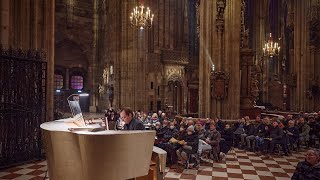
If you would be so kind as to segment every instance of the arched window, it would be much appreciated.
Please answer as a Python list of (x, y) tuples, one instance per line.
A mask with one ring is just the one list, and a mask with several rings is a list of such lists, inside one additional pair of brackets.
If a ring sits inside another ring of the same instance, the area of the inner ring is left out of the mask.
[(64, 80), (63, 82), (64, 79), (62, 75), (60, 74), (55, 74), (54, 77), (54, 88), (57, 89), (62, 89), (64, 84)]
[(82, 90), (83, 88), (83, 76), (75, 75), (71, 77), (71, 88), (77, 90)]

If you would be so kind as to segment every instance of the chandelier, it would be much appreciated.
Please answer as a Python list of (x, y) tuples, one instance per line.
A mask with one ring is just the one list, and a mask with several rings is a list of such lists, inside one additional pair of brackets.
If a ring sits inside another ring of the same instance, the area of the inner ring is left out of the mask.
[(268, 56), (271, 57), (279, 55), (280, 49), (280, 47), (278, 43), (274, 42), (273, 42), (271, 33), (270, 33), (268, 41), (266, 42), (263, 48), (263, 52), (264, 56)]
[(131, 14), (130, 19), (131, 25), (138, 27), (140, 27), (140, 29), (144, 29), (144, 27), (146, 27), (150, 28), (152, 25), (154, 14), (151, 14), (149, 7), (146, 8), (142, 5), (138, 6), (140, 7), (137, 6), (134, 8), (132, 13)]

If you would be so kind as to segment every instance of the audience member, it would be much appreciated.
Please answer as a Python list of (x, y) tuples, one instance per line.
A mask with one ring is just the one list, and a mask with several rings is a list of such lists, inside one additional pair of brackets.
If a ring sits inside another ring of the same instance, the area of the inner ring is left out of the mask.
[(233, 131), (229, 124), (226, 124), (224, 129), (221, 133), (220, 150), (221, 151), (220, 154), (222, 157), (223, 160), (223, 156), (227, 154), (230, 150), (232, 146), (233, 142)]
[(310, 128), (309, 137), (310, 138), (309, 141), (309, 145), (311, 146), (315, 146), (317, 136), (318, 138), (320, 134), (320, 124), (316, 122), (314, 116), (310, 116), (309, 119), (308, 124)]
[[(269, 130), (270, 137), (265, 139), (270, 140), (270, 145), (268, 153), (270, 153), (271, 154), (274, 152), (274, 148), (276, 144), (277, 144), (281, 145), (282, 149), (286, 156), (288, 156), (288, 153), (285, 144), (286, 143), (283, 138), (283, 131), (279, 126), (279, 122), (277, 121), (273, 121), (272, 125)], [(268, 154), (267, 153), (267, 158), (268, 156)]]
[(304, 161), (299, 162), (294, 173), (292, 177), (292, 180), (315, 180), (320, 179), (320, 155), (319, 151), (313, 150), (308, 150), (306, 154), (306, 157)]
[(185, 164), (188, 159), (189, 155), (195, 153), (197, 153), (199, 140), (198, 136), (194, 129), (194, 127), (195, 126), (191, 125), (187, 128), (187, 134), (184, 140), (185, 141), (180, 142), (182, 146), (181, 148), (180, 148), (176, 151), (178, 158), (180, 161), (180, 163)]
[(238, 141), (239, 143), (241, 139), (241, 135), (243, 136), (244, 133), (245, 135), (245, 119), (243, 118), (240, 120), (236, 123), (235, 122), (234, 129), (235, 127), (234, 136), (234, 146), (237, 147), (238, 145)]
[(288, 128), (287, 126), (284, 130), (284, 132), (287, 136), (287, 144), (288, 144), (293, 148), (296, 143), (298, 142), (299, 136), (299, 130), (295, 125), (293, 120), (289, 120), (288, 123)]
[(306, 122), (305, 124), (305, 119), (302, 117), (300, 117), (298, 121), (298, 126), (300, 134), (299, 135), (298, 148), (298, 150), (303, 142), (305, 144), (308, 145), (309, 137), (310, 127)]
[(210, 125), (211, 121), (210, 118), (206, 118), (205, 123), (205, 127), (204, 125), (205, 130), (209, 130), (210, 129)]
[(224, 128), (224, 124), (221, 119), (220, 120), (217, 116), (214, 120), (216, 128), (217, 131), (221, 132)]

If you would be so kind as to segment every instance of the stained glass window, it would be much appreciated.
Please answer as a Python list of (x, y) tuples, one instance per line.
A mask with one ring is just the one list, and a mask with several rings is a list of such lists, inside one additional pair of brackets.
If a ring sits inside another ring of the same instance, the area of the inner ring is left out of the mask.
[(57, 89), (62, 89), (63, 87), (63, 76), (58, 74), (55, 74), (54, 77), (54, 88)]
[(71, 88), (74, 89), (79, 90), (83, 89), (83, 77), (81, 76), (72, 76), (71, 79)]

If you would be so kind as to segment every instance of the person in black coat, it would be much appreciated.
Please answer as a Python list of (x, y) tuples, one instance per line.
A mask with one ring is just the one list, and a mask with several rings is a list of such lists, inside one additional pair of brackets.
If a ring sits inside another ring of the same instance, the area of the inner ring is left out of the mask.
[[(272, 124), (272, 125), (269, 130), (269, 138), (266, 139), (270, 141), (269, 151), (267, 152), (272, 153), (273, 153), (275, 145), (278, 144), (280, 144), (282, 148), (282, 149), (286, 156), (288, 156), (288, 154), (285, 143), (286, 143), (285, 139), (283, 137), (283, 130), (279, 127), (279, 123), (278, 121), (274, 121)], [(267, 157), (268, 159), (268, 154)]]
[(261, 151), (261, 153), (264, 149), (265, 144), (264, 139), (267, 138), (268, 138), (269, 134), (269, 127), (270, 119), (267, 117), (263, 119), (263, 123), (259, 124), (257, 128), (256, 141), (255, 150), (257, 151)]
[(218, 132), (222, 132), (225, 126), (224, 125), (223, 121), (221, 120), (217, 117), (214, 119), (214, 121), (216, 125), (216, 129)]
[(320, 179), (320, 152), (315, 150), (308, 150), (306, 155), (306, 159), (303, 161), (299, 162), (294, 173), (292, 177), (292, 180), (316, 180)]
[(129, 108), (125, 108), (121, 110), (120, 115), (121, 119), (125, 122), (124, 129), (125, 130), (145, 130), (145, 128), (142, 122), (138, 120), (133, 118), (133, 111)]
[(233, 131), (229, 124), (226, 124), (224, 129), (221, 133), (220, 150), (222, 153), (227, 154), (231, 148), (233, 143)]
[(288, 126), (284, 128), (284, 133), (286, 134), (287, 138), (287, 144), (288, 144), (293, 147), (293, 145), (297, 143), (299, 138), (299, 130), (295, 125), (293, 120), (289, 120), (288, 122)]
[(314, 117), (312, 115), (311, 117), (310, 115), (308, 124), (310, 127), (309, 135), (310, 137), (309, 144), (310, 146), (314, 146), (316, 142), (316, 138), (319, 137), (320, 133), (319, 134), (320, 128), (320, 124), (317, 122), (316, 122)]
[(210, 129), (210, 125), (211, 121), (210, 118), (206, 118), (204, 128), (206, 131)]
[(178, 142), (172, 142), (168, 143), (168, 144), (165, 150), (166, 150), (168, 154), (167, 157), (169, 164), (176, 164), (178, 160), (178, 157), (176, 153), (176, 149), (177, 151), (182, 145), (178, 143), (180, 141), (184, 140), (186, 136), (186, 129), (187, 127), (183, 125), (182, 124), (179, 130), (179, 131), (174, 134), (173, 138), (177, 140)]
[(194, 129), (194, 126), (192, 125), (187, 128), (187, 134), (184, 140), (185, 141), (180, 142), (182, 146), (181, 148), (176, 151), (176, 153), (179, 159), (183, 165), (187, 161), (190, 154), (197, 153), (198, 148), (199, 138), (197, 134)]

